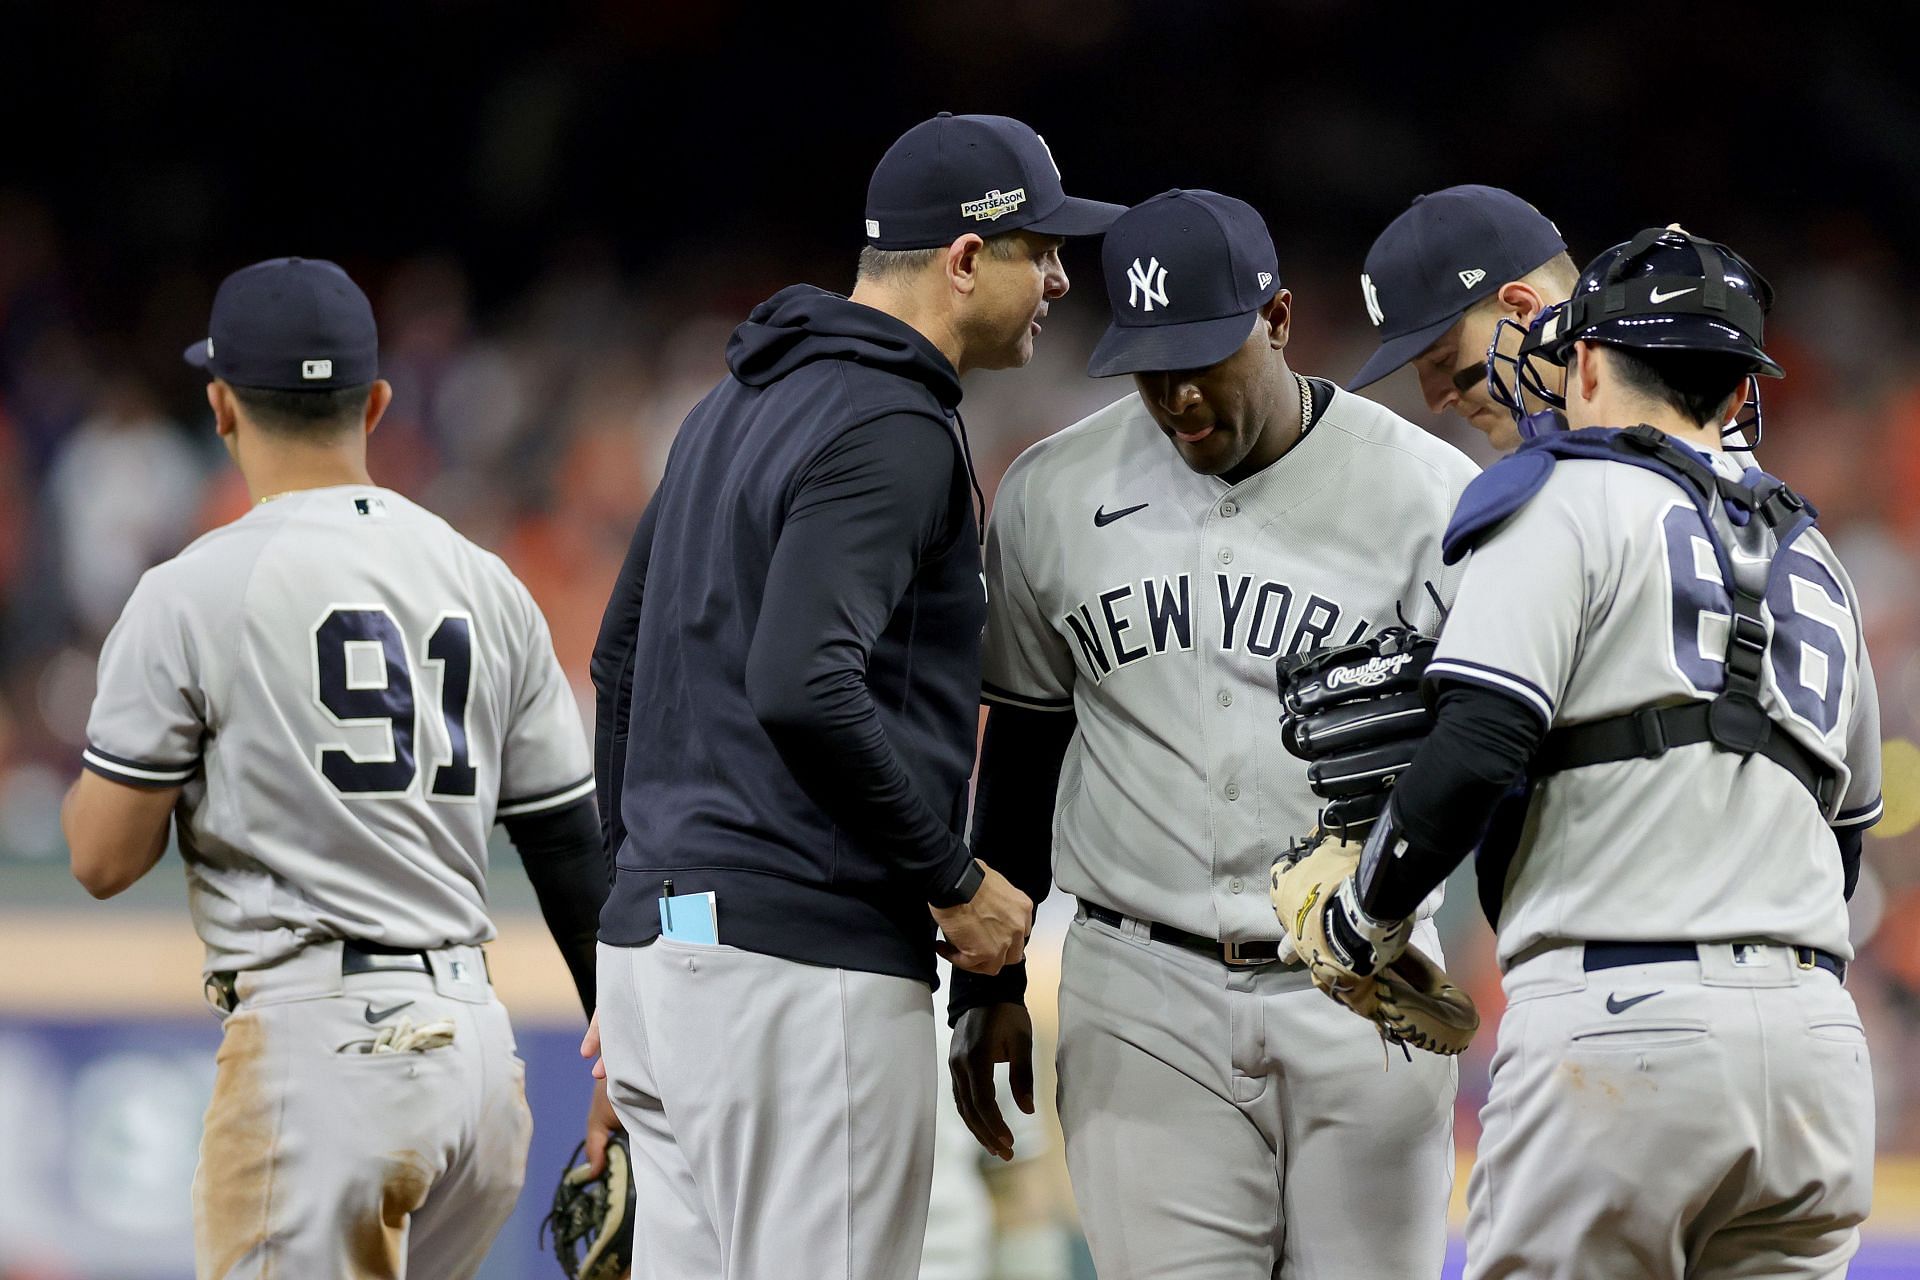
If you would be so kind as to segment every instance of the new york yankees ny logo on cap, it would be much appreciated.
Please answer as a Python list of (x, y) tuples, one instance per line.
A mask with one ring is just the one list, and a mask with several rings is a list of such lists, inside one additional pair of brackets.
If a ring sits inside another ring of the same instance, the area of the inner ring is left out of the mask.
[(1233, 354), (1251, 335), (1254, 315), (1280, 288), (1274, 247), (1262, 218), (1245, 202), (1210, 191), (1174, 189), (1127, 210), (1108, 230), (1102, 255), (1112, 319), (1089, 364), (1090, 375), (1206, 368)]

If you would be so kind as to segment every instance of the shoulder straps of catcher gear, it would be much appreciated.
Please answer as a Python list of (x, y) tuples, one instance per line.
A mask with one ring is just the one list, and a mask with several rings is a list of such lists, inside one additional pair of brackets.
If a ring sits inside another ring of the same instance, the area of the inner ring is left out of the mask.
[[(1535, 779), (1580, 766), (1659, 756), (1673, 748), (1705, 742), (1743, 757), (1759, 753), (1780, 766), (1806, 788), (1826, 816), (1838, 798), (1838, 774), (1770, 719), (1759, 700), (1770, 634), (1761, 609), (1786, 547), (1814, 525), (1815, 509), (1778, 479), (1752, 469), (1738, 482), (1719, 475), (1698, 456), (1649, 426), (1614, 433), (1608, 443), (1625, 461), (1651, 460), (1691, 493), (1730, 590), (1732, 606), (1723, 689), (1714, 699), (1667, 706), (1649, 705), (1613, 717), (1549, 731), (1529, 770)], [(1757, 517), (1776, 537), (1775, 555), (1763, 563), (1730, 557), (1710, 517), (1711, 502), (1724, 500), (1730, 517), (1740, 524)]]

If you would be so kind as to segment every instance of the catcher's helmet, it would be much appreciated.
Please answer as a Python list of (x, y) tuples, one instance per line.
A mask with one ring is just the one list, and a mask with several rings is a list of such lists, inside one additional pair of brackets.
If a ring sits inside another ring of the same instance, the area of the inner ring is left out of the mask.
[[(1686, 351), (1727, 356), (1731, 365), (1750, 375), (1781, 377), (1784, 371), (1762, 348), (1764, 320), (1773, 303), (1773, 289), (1745, 259), (1723, 244), (1693, 236), (1676, 226), (1648, 229), (1600, 254), (1583, 270), (1568, 302), (1544, 311), (1525, 334), (1514, 357), (1499, 352), (1499, 333), (1489, 348), (1488, 367), (1491, 394), (1513, 412), (1524, 436), (1529, 438), (1556, 424), (1523, 409), (1520, 390), (1560, 410), (1565, 397), (1550, 388), (1530, 364), (1533, 357), (1563, 368), (1574, 343), (1582, 340), (1648, 352)], [(1758, 387), (1753, 388), (1748, 407), (1729, 428), (1758, 427)]]

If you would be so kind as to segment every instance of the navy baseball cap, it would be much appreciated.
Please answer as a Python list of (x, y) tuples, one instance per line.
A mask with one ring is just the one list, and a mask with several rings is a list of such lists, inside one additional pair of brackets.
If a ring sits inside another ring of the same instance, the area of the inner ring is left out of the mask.
[(941, 114), (908, 130), (885, 153), (871, 177), (866, 206), (866, 243), (883, 251), (943, 247), (969, 231), (988, 236), (1019, 229), (1065, 237), (1100, 235), (1124, 210), (1124, 206), (1066, 196), (1058, 168), (1044, 140), (1026, 124), (1004, 116)]
[(1420, 196), (1378, 236), (1366, 257), (1362, 285), (1368, 315), (1379, 331), (1381, 344), (1347, 386), (1355, 391), (1382, 378), (1422, 353), (1477, 302), (1567, 250), (1556, 226), (1529, 203), (1504, 190), (1481, 185), (1463, 185)]
[(221, 283), (214, 298), (208, 337), (186, 349), (186, 362), (236, 386), (278, 390), (328, 390), (369, 384), (378, 376), (378, 337), (372, 309), (364, 293), (338, 265), (328, 261), (293, 257), (262, 261), (234, 272)]
[(1254, 314), (1280, 290), (1275, 248), (1262, 217), (1246, 202), (1210, 191), (1171, 189), (1128, 210), (1108, 230), (1101, 257), (1113, 320), (1089, 359), (1089, 376), (1100, 377), (1132, 372), (1201, 369), (1225, 359), (1249, 339)]

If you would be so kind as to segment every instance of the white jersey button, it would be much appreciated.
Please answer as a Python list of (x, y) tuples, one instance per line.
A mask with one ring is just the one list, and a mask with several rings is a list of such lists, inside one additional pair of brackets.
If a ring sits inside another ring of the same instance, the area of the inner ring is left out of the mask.
[(1238, 513), (1239, 507), (1235, 501), (1229, 499), (1222, 502), (1219, 507), (1219, 514), (1223, 517), (1232, 517)]
[(1240, 878), (1236, 877), (1229, 881), (1229, 888), (1232, 894), (1240, 894), (1244, 887), (1243, 882)]
[(1221, 689), (1217, 695), (1217, 699), (1220, 706), (1225, 707), (1229, 707), (1233, 704), (1234, 698), (1232, 692), (1226, 689)]
[(1225, 785), (1224, 792), (1225, 798), (1230, 801), (1237, 801), (1240, 795), (1240, 789), (1237, 782), (1230, 782)]
[(1232, 549), (1224, 547), (1218, 553), (1218, 560), (1223, 564), (1228, 564), (1232, 563), (1234, 557)]

